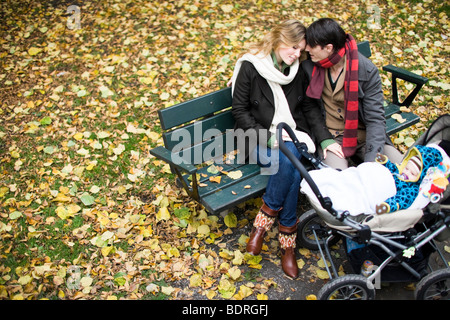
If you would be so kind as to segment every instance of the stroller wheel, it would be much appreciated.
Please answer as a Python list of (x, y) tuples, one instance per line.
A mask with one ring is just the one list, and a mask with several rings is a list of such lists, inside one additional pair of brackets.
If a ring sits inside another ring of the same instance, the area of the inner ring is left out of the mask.
[(418, 300), (450, 300), (450, 268), (445, 269), (437, 270), (424, 277), (416, 286), (415, 297)]
[[(314, 236), (313, 229), (317, 236), (320, 246), (324, 246), (325, 241), (329, 236), (328, 231), (330, 230), (317, 213), (315, 209), (311, 209), (304, 213), (300, 216), (297, 231), (297, 242), (299, 246), (312, 250), (319, 250), (318, 244)], [(329, 242), (329, 246), (336, 244), (340, 240), (340, 236), (335, 235)]]
[(361, 275), (354, 275), (347, 275), (334, 279), (321, 288), (317, 296), (318, 300), (373, 300), (375, 297), (375, 289), (373, 284), (365, 277)]

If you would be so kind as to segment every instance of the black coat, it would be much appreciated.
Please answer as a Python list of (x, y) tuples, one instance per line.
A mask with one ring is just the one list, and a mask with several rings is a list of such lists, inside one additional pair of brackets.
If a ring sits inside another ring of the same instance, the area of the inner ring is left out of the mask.
[[(249, 129), (255, 129), (258, 134), (257, 138), (260, 145), (267, 146), (267, 140), (272, 136), (268, 131), (271, 125), (274, 115), (274, 96), (267, 81), (259, 74), (251, 62), (244, 61), (241, 66), (239, 73), (234, 84), (234, 90), (232, 104), (232, 113), (236, 121), (235, 129), (240, 128), (246, 131)], [(320, 143), (322, 135), (329, 133), (324, 125), (323, 116), (317, 103), (306, 97), (305, 92), (309, 81), (300, 66), (294, 79), (289, 84), (281, 86), (284, 92), (288, 102), (291, 113), (296, 124), (296, 129), (308, 133), (312, 138), (316, 137)], [(246, 150), (246, 155), (250, 150)], [(288, 67), (285, 72), (288, 72)]]

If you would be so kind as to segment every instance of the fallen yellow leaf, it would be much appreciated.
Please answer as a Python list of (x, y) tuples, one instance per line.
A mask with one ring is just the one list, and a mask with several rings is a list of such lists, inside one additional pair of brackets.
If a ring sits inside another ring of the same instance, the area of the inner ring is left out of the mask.
[(316, 269), (316, 273), (319, 278), (323, 280), (329, 279), (329, 276), (327, 271), (319, 269)]
[(239, 250), (235, 250), (234, 253), (234, 259), (232, 261), (233, 265), (241, 265), (243, 262), (244, 256)]
[(237, 300), (242, 300), (249, 296), (253, 293), (252, 289), (244, 285), (241, 285), (239, 291), (233, 298), (235, 298)]
[(32, 281), (34, 279), (29, 275), (24, 275), (26, 276), (21, 276), (18, 280), (17, 282), (21, 285), (23, 286), (26, 285)]
[(157, 221), (165, 220), (169, 220), (170, 218), (170, 214), (167, 208), (168, 207), (161, 207), (156, 216)]
[(73, 215), (73, 214), (68, 211), (66, 207), (62, 206), (59, 206), (55, 211), (58, 216), (59, 217), (64, 220), (67, 219), (74, 216)]
[(112, 246), (104, 246), (106, 247), (102, 247), (101, 252), (104, 257), (108, 256), (111, 252), (114, 247)]
[(236, 281), (241, 275), (241, 270), (237, 267), (235, 266), (229, 269), (227, 274), (229, 275), (231, 279)]
[(303, 248), (299, 248), (299, 253), (307, 258), (309, 258), (311, 255), (311, 251), (309, 249)]
[(71, 201), (71, 197), (65, 195), (61, 193), (56, 194), (58, 195), (51, 201), (64, 202), (69, 202)]
[(34, 56), (38, 54), (43, 50), (35, 47), (31, 47), (28, 51), (28, 53), (30, 56)]
[(147, 132), (146, 134), (151, 140), (155, 142), (159, 139), (160, 135), (156, 132), (150, 131), (151, 132)]
[(268, 296), (264, 294), (260, 293), (262, 294), (258, 294), (257, 296), (257, 300), (268, 300)]
[(241, 178), (243, 174), (242, 175), (242, 171), (238, 170), (234, 170), (236, 171), (228, 172), (227, 176), (230, 177), (230, 178), (235, 180)]
[(197, 274), (199, 273), (195, 274), (190, 277), (190, 281), (189, 286), (190, 287), (192, 288), (201, 286), (202, 282), (202, 278), (201, 274)]
[(81, 207), (75, 204), (72, 204), (67, 207), (67, 209), (68, 213), (72, 215), (73, 215), (81, 210)]
[(408, 112), (408, 113), (412, 111), (407, 107), (403, 106), (401, 106), (400, 109), (400, 111), (404, 112)]
[(236, 227), (237, 225), (237, 218), (235, 214), (230, 212), (224, 218), (224, 222), (227, 227), (232, 228)]
[(211, 300), (212, 299), (216, 296), (217, 292), (213, 290), (208, 290), (206, 293), (206, 297)]
[(208, 225), (204, 224), (205, 225), (200, 225), (197, 229), (197, 233), (204, 235), (208, 235), (210, 233), (210, 229)]
[(397, 121), (397, 122), (402, 123), (406, 121), (406, 119), (405, 119), (399, 114), (393, 114), (391, 117)]
[(209, 179), (209, 181), (219, 183), (221, 182), (221, 176), (211, 176)]
[(236, 290), (236, 288), (234, 284), (228, 280), (224, 278), (222, 278), (219, 283), (218, 288), (219, 291), (223, 298), (227, 299), (231, 298), (234, 294)]
[(231, 251), (226, 249), (222, 249), (219, 253), (219, 257), (220, 255), (221, 257), (226, 259), (229, 260), (233, 259), (234, 255)]
[[(323, 259), (321, 258), (317, 263), (320, 268), (325, 268), (325, 263)], [(329, 261), (326, 261), (328, 267), (332, 266), (331, 265)]]

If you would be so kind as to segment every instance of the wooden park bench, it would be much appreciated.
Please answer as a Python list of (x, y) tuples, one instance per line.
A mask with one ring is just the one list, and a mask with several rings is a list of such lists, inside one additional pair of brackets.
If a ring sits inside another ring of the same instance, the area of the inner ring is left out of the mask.
[[(158, 146), (150, 151), (151, 155), (170, 164), (172, 172), (177, 175), (177, 184), (185, 189), (188, 195), (203, 205), (209, 213), (216, 214), (231, 208), (249, 199), (261, 196), (265, 190), (269, 176), (260, 174), (260, 167), (255, 164), (239, 164), (233, 156), (235, 145), (225, 143), (232, 136), (231, 131), (234, 127), (235, 122), (231, 112), (232, 99), (231, 94), (231, 88), (226, 88), (157, 111), (163, 133), (164, 147)], [(392, 101), (385, 104), (387, 133), (391, 135), (412, 125), (419, 121), (419, 117), (411, 112), (400, 112), (400, 106), (409, 106), (427, 79), (411, 72), (389, 65), (382, 68), (392, 74)], [(410, 94), (403, 102), (398, 102), (397, 79), (401, 79), (417, 85)], [(369, 41), (358, 44), (359, 51), (367, 57), (371, 56)], [(391, 117), (395, 114), (401, 115), (402, 123)]]

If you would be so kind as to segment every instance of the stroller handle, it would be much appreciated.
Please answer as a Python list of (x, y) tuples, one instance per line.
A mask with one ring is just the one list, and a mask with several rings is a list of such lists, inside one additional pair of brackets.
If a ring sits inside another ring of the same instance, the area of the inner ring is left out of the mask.
[[(307, 153), (307, 147), (305, 143), (299, 142), (295, 134), (290, 126), (283, 122), (282, 122), (277, 125), (277, 139), (281, 150), (288, 158), (293, 164), (295, 168), (299, 171), (301, 175), (307, 182), (316, 196), (320, 203), (322, 207), (330, 213), (336, 216), (337, 212), (332, 208), (332, 200), (328, 197), (323, 197), (319, 189), (308, 172), (304, 166), (294, 155), (286, 146), (282, 138), (282, 133), (283, 129), (287, 132), (289, 136), (292, 140), (294, 144), (301, 154)], [(307, 158), (311, 161), (311, 156)]]

